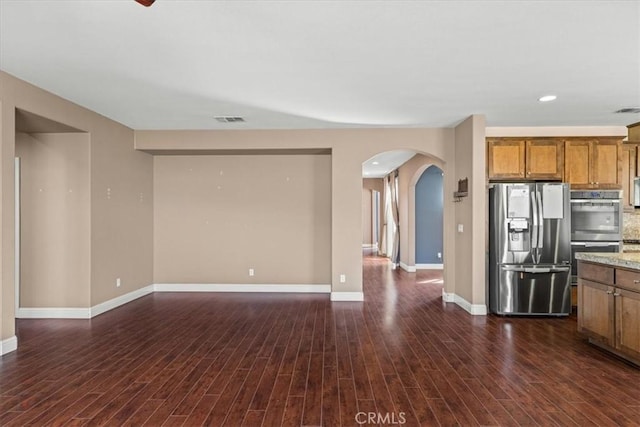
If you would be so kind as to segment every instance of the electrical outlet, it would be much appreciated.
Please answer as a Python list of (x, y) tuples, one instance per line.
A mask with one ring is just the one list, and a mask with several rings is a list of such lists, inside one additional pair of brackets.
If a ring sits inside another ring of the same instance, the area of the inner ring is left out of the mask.
[(121, 285), (121, 280), (122, 279), (118, 278), (116, 280), (116, 287), (120, 287)]
[(248, 274), (249, 272), (249, 276), (254, 276), (255, 272), (253, 268), (250, 268)]
[(440, 252), (437, 253), (437, 258), (440, 259), (442, 258), (442, 253)]
[(457, 232), (459, 233), (463, 233), (464, 229), (464, 228), (463, 224), (457, 224)]
[(340, 282), (341, 283), (345, 283), (346, 281), (346, 276), (345, 274), (341, 274), (339, 278)]

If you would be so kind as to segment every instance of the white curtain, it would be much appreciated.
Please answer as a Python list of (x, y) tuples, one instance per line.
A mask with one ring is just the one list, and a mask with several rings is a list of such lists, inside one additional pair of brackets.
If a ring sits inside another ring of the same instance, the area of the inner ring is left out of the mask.
[(388, 227), (391, 221), (390, 215), (391, 211), (390, 205), (391, 201), (390, 194), (389, 177), (384, 177), (384, 198), (383, 219), (382, 232), (379, 253), (381, 255), (390, 256), (389, 243), (389, 237), (388, 235), (389, 231)]
[(396, 169), (389, 177), (391, 205), (391, 211), (393, 218), (394, 231), (393, 236), (393, 240), (391, 254), (391, 259), (394, 270), (399, 264), (399, 259), (400, 231), (399, 224), (398, 191), (398, 172)]

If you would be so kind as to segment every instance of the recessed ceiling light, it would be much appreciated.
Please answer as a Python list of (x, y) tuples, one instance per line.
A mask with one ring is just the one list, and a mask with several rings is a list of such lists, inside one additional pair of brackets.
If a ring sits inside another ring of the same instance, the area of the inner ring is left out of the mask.
[(237, 116), (216, 116), (213, 118), (219, 122), (226, 123), (232, 123), (245, 122), (244, 118)]
[(373, 161), (372, 164), (375, 165), (379, 165), (379, 162), (377, 161)]
[(626, 108), (623, 108), (616, 111), (613, 113), (640, 113), (640, 107), (630, 107)]
[(541, 102), (548, 102), (556, 100), (557, 96), (555, 95), (547, 95), (540, 97), (538, 100)]

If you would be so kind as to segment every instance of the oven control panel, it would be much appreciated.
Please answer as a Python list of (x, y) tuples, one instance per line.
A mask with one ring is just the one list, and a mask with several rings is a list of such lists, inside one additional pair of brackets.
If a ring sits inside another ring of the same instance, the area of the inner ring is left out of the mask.
[(599, 190), (595, 191), (583, 190), (571, 190), (571, 199), (621, 199), (621, 190)]

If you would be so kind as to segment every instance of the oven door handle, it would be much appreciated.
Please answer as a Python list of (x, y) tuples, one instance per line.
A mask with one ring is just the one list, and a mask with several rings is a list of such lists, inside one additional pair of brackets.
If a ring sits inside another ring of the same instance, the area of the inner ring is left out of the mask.
[(571, 242), (571, 246), (595, 247), (603, 247), (616, 246), (620, 246), (620, 244), (616, 242)]
[(540, 268), (536, 267), (531, 268), (525, 267), (505, 267), (507, 266), (501, 268), (505, 271), (519, 272), (526, 273), (540, 274), (545, 273), (553, 273), (568, 272), (571, 268), (568, 266), (564, 267), (544, 267)]
[(593, 205), (596, 204), (604, 205), (619, 204), (621, 200), (617, 199), (572, 199), (571, 198), (570, 203), (580, 203)]

